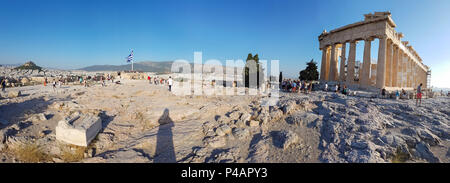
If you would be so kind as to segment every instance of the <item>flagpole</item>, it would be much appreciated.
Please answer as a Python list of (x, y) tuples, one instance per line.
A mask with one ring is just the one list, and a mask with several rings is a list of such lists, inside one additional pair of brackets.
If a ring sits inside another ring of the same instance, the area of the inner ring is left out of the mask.
[(127, 58), (127, 62), (130, 62), (130, 60), (132, 64), (131, 65), (131, 71), (134, 71), (134, 66), (133, 55), (133, 51), (132, 49), (131, 53)]

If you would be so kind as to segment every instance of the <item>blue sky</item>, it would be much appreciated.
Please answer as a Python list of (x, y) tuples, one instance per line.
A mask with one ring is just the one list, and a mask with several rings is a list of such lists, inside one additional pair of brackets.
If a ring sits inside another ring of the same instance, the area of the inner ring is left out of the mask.
[[(363, 20), (363, 14), (379, 11), (390, 11), (397, 26), (396, 31), (405, 33), (405, 39), (415, 48), (426, 64), (432, 68), (432, 85), (442, 87), (450, 87), (449, 73), (450, 67), (450, 1), (444, 0), (424, 1), (420, 0), (368, 1), (327, 0), (315, 1), (285, 0), (230, 0), (226, 1), (216, 0), (171, 0), (167, 1), (99, 0), (90, 1), (80, 0), (0, 0), (0, 64), (14, 64), (32, 60), (39, 65), (46, 67), (69, 69), (79, 68), (91, 65), (108, 64), (116, 65), (125, 64), (125, 58), (133, 48), (136, 61), (165, 61), (179, 59), (193, 60), (193, 51), (203, 51), (203, 61), (210, 59), (245, 59), (248, 53), (258, 53), (260, 58), (268, 60), (275, 59), (280, 60), (280, 68), (285, 76), (298, 77), (298, 72), (305, 67), (307, 61), (313, 59), (320, 64), (321, 54), (317, 37), (325, 29), (330, 30), (352, 23)], [(362, 59), (362, 50), (356, 56)]]

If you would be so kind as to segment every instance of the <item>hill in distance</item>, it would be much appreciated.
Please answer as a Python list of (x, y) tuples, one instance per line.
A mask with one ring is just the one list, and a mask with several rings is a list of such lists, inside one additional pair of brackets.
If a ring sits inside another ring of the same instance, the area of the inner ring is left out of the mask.
[[(170, 72), (172, 65), (173, 61), (154, 62), (152, 61), (143, 61), (145, 62), (140, 62), (134, 63), (134, 70), (138, 71), (151, 72), (157, 72), (161, 73), (166, 72)], [(90, 66), (78, 69), (76, 70), (91, 71), (89, 72), (98, 71), (116, 71), (131, 70), (131, 64), (126, 64), (124, 65), (98, 65)]]
[[(164, 61), (160, 62), (146, 61), (142, 61), (144, 62), (140, 62), (134, 63), (134, 70), (138, 71), (149, 72), (163, 73), (167, 73), (171, 72), (173, 61)], [(127, 64), (125, 65), (98, 65), (90, 66), (78, 69), (76, 70), (90, 71), (88, 72), (103, 71), (118, 71), (131, 70), (131, 64)], [(192, 70), (194, 65), (194, 64), (190, 62), (191, 68)]]
[(42, 69), (42, 68), (38, 66), (34, 63), (32, 61), (28, 61), (30, 62), (27, 62), (24, 64), (20, 66), (15, 68), (15, 70), (37, 70), (41, 71)]

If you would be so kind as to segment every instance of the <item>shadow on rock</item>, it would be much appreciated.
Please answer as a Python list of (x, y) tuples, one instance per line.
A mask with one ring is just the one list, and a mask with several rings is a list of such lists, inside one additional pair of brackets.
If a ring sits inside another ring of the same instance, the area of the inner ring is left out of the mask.
[(154, 163), (176, 163), (176, 158), (174, 149), (173, 136), (172, 128), (175, 126), (173, 120), (170, 118), (169, 113), (169, 109), (165, 108), (163, 115), (159, 118), (158, 123), (160, 124), (159, 127), (157, 135), (157, 140), (155, 153), (154, 158)]
[(5, 128), (15, 123), (11, 122), (14, 121), (22, 121), (26, 120), (25, 117), (25, 113), (29, 111), (33, 111), (31, 112), (35, 114), (46, 112), (45, 111), (49, 106), (55, 102), (60, 101), (67, 101), (72, 99), (68, 97), (61, 99), (55, 99), (45, 100), (44, 97), (38, 97), (40, 98), (35, 98), (18, 103), (12, 103), (0, 106), (0, 113), (1, 119), (9, 122), (9, 124), (4, 125), (0, 124), (0, 126), (4, 127)]

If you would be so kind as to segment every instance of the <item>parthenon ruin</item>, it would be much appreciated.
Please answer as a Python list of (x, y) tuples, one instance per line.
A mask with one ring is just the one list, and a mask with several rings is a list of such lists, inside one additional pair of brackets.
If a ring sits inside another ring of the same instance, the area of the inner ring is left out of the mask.
[[(375, 88), (379, 89), (384, 88), (393, 90), (402, 88), (405, 89), (413, 89), (423, 82), (423, 88), (427, 88), (427, 78), (429, 74), (429, 67), (422, 63), (422, 59), (408, 42), (401, 40), (404, 35), (395, 31), (396, 25), (392, 19), (390, 12), (375, 12), (375, 13), (366, 14), (364, 21), (362, 21), (341, 27), (327, 32), (325, 29), (319, 37), (320, 47), (322, 51), (322, 58), (320, 76), (321, 81), (345, 83), (350, 86), (357, 86), (364, 89)], [(361, 67), (355, 71), (356, 44), (364, 39), (364, 47), (363, 62)], [(371, 63), (371, 44), (374, 39), (379, 39), (378, 58), (377, 63)], [(346, 56), (346, 44), (349, 43), (349, 51), (348, 62)]]

